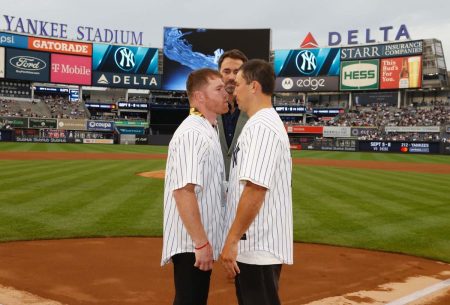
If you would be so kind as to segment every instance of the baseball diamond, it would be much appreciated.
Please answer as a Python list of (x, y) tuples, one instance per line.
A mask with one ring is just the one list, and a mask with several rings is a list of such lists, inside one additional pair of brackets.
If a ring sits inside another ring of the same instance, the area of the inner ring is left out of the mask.
[[(0, 212), (2, 216), (0, 254), (0, 304), (34, 304), (22, 300), (46, 300), (47, 304), (169, 304), (171, 299), (170, 268), (160, 269), (163, 179), (142, 177), (138, 174), (155, 172), (160, 175), (165, 166), (167, 148), (158, 146), (94, 145), (21, 143), (0, 143)], [(449, 304), (449, 287), (446, 281), (450, 276), (449, 209), (450, 160), (443, 155), (399, 155), (368, 153), (293, 151), (293, 183), (295, 260), (300, 263), (284, 268), (280, 296), (285, 304), (362, 304), (369, 301), (373, 304), (385, 304), (434, 286), (442, 288), (417, 298), (417, 304)], [(221, 267), (216, 263), (211, 286), (210, 305), (234, 303), (233, 285), (227, 281)]]

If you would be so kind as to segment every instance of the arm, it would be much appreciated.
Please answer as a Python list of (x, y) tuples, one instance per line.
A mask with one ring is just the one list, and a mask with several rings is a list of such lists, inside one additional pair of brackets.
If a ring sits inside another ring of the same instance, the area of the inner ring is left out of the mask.
[[(179, 214), (188, 233), (194, 242), (195, 247), (200, 247), (209, 241), (201, 220), (197, 199), (195, 193), (195, 184), (188, 184), (182, 188), (178, 189), (173, 192)], [(203, 271), (211, 270), (213, 262), (213, 253), (212, 246), (208, 244), (208, 245), (199, 250), (195, 250), (195, 256), (196, 260), (194, 266)]]
[(247, 181), (238, 204), (237, 214), (226, 239), (225, 244), (220, 257), (221, 261), (229, 276), (230, 277), (235, 277), (240, 271), (237, 265), (236, 260), (238, 252), (238, 244), (242, 235), (246, 232), (258, 213), (263, 203), (267, 189), (251, 182)]

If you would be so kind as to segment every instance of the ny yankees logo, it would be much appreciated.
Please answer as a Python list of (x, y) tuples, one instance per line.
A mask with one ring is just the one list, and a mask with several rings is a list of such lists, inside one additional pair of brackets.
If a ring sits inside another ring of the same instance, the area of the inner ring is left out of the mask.
[(240, 151), (239, 144), (237, 144), (233, 152), (232, 160), (233, 164), (233, 169), (235, 166), (236, 164), (237, 166), (237, 153)]

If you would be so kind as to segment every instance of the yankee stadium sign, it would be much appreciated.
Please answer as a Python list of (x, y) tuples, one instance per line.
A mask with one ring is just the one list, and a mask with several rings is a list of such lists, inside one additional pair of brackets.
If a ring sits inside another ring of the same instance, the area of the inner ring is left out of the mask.
[[(69, 39), (81, 41), (96, 42), (130, 45), (143, 45), (143, 32), (137, 32), (125, 30), (102, 28), (97, 28), (83, 25), (79, 25), (74, 28), (68, 28), (68, 24), (18, 17), (14, 16), (4, 15), (0, 20), (1, 29), (11, 32), (56, 38)], [(68, 37), (68, 29), (75, 32), (75, 37)]]

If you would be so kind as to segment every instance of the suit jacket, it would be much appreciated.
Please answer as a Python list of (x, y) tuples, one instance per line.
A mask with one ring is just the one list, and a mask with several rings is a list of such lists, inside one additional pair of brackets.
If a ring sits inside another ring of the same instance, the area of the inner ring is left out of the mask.
[(245, 124), (249, 118), (245, 112), (241, 111), (238, 118), (233, 138), (230, 147), (228, 147), (227, 143), (223, 124), (222, 115), (219, 115), (217, 121), (218, 121), (219, 135), (220, 142), (223, 156), (225, 165), (226, 180), (228, 181), (229, 176), (230, 164), (233, 152), (237, 142), (239, 136)]

